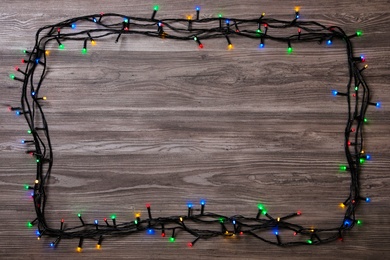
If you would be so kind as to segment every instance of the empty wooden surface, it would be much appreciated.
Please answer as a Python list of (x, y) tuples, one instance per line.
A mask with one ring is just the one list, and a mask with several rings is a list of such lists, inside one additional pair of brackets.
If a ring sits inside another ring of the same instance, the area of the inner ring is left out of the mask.
[[(227, 52), (224, 39), (204, 41), (204, 50), (198, 50), (193, 42), (179, 42), (137, 36), (123, 37), (116, 45), (113, 38), (102, 40), (85, 55), (80, 55), (80, 44), (68, 43), (65, 52), (57, 51), (55, 45), (49, 59), (49, 73), (40, 92), (49, 97), (44, 109), (49, 124), (54, 152), (54, 164), (48, 190), (47, 220), (52, 225), (57, 225), (62, 217), (71, 225), (78, 222), (76, 214), (82, 211), (84, 220), (90, 222), (116, 213), (118, 220), (132, 219), (136, 211), (146, 214), (145, 203), (151, 202), (154, 216), (185, 214), (187, 201), (197, 202), (201, 198), (207, 198), (207, 211), (230, 215), (255, 215), (257, 202), (263, 202), (273, 216), (283, 215), (300, 210), (304, 213), (296, 221), (309, 227), (332, 227), (340, 224), (344, 213), (337, 205), (347, 197), (349, 189), (349, 176), (338, 172), (338, 165), (345, 162), (342, 143), (347, 109), (345, 100), (330, 96), (331, 89), (344, 89), (347, 82), (346, 56), (343, 43), (336, 41), (332, 47), (312, 43), (295, 45), (293, 55), (286, 55), (284, 45), (267, 41), (267, 48), (259, 51), (256, 40), (232, 38), (236, 49)], [(367, 113), (370, 123), (365, 129), (365, 148), (374, 158), (364, 165), (361, 177), (361, 193), (372, 197), (372, 203), (360, 205), (356, 216), (365, 223), (348, 233), (344, 240), (318, 246), (283, 248), (272, 246), (250, 237), (235, 239), (216, 238), (199, 241), (194, 248), (187, 248), (188, 235), (179, 234), (175, 243), (168, 243), (166, 239), (139, 234), (127, 237), (106, 239), (100, 252), (93, 248), (95, 242), (86, 240), (82, 254), (76, 253), (77, 240), (63, 240), (55, 250), (48, 247), (51, 238), (35, 239), (34, 229), (26, 229), (26, 222), (34, 219), (33, 206), (22, 184), (34, 182), (34, 160), (24, 153), (26, 149), (19, 141), (25, 137), (27, 126), (23, 118), (7, 112), (7, 105), (19, 105), (21, 85), (8, 79), (8, 75), (23, 56), (20, 50), (34, 46), (34, 36), (38, 28), (76, 16), (104, 12), (112, 12), (149, 17), (154, 1), (16, 1), (2, 0), (0, 4), (0, 70), (1, 74), (0, 155), (0, 258), (37, 259), (45, 257), (53, 259), (95, 258), (202, 259), (335, 258), (388, 259), (390, 239), (389, 176), (390, 149), (389, 32), (390, 9), (388, 1), (274, 1), (159, 1), (159, 17), (182, 17), (193, 12), (196, 3), (202, 6), (201, 17), (209, 17), (221, 12), (230, 17), (258, 17), (261, 11), (274, 18), (291, 19), (295, 5), (300, 5), (302, 18), (343, 27), (350, 34), (359, 29), (364, 30), (364, 37), (353, 40), (356, 54), (365, 53), (369, 67), (364, 73), (372, 91), (373, 101), (380, 100), (384, 107), (380, 109), (370, 108)], [(293, 234), (282, 234), (286, 239)]]

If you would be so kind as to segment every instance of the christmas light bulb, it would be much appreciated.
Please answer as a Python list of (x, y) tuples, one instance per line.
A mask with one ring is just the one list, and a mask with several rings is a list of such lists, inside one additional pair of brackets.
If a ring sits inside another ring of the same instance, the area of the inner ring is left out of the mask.
[(340, 167), (340, 171), (346, 171), (347, 170), (347, 166), (343, 165), (341, 166)]

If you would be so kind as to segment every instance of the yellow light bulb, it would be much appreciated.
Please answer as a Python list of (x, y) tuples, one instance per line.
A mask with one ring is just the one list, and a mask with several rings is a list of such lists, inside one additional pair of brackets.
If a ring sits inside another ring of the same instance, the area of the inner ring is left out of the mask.
[(187, 20), (192, 20), (192, 16), (191, 15), (187, 15)]
[(91, 41), (92, 46), (95, 46), (96, 45), (96, 41), (94, 40)]
[(228, 47), (229, 51), (230, 50), (234, 48), (233, 44), (229, 44)]
[(82, 250), (82, 248), (81, 247), (77, 247), (76, 251), (80, 253)]
[(99, 244), (97, 244), (96, 247), (96, 249), (101, 249), (101, 245)]
[(295, 12), (299, 12), (300, 8), (300, 6), (295, 6)]
[(50, 51), (48, 50), (46, 50), (45, 53), (46, 55), (50, 55)]
[(279, 218), (278, 216), (277, 221), (280, 222), (280, 217)]
[(180, 218), (180, 222), (183, 222), (183, 218), (181, 216)]
[(38, 184), (39, 182), (39, 180), (35, 180), (35, 184)]
[(45, 96), (43, 96), (42, 99), (45, 100), (48, 98)]
[(263, 11), (262, 16), (265, 16), (266, 13), (264, 12)]
[(141, 213), (135, 213), (135, 217), (138, 218), (141, 216)]

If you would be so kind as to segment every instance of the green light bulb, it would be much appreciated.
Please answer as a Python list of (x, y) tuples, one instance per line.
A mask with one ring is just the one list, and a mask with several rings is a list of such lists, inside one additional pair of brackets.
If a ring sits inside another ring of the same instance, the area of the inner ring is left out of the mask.
[(81, 214), (79, 212), (78, 215), (79, 219), (81, 216)]
[(364, 158), (360, 158), (360, 164), (362, 164), (366, 161), (365, 160)]
[(355, 86), (355, 91), (358, 91), (359, 88), (357, 87), (359, 86)]
[(221, 218), (219, 219), (220, 223), (224, 223), (224, 218)]
[(257, 207), (258, 205), (258, 209), (262, 211), (264, 207), (262, 204), (258, 204)]
[(265, 210), (262, 212), (265, 216), (267, 213), (267, 211)]
[(59, 49), (64, 49), (64, 45), (62, 44), (60, 44), (59, 47)]
[(366, 118), (364, 118), (364, 122), (367, 123), (368, 121), (368, 119)]
[(27, 133), (30, 134), (33, 132), (30, 130), (28, 130)]
[(26, 54), (27, 52), (27, 50), (23, 50), (23, 53)]
[(221, 18), (222, 18), (222, 14), (218, 14), (218, 17)]
[(15, 79), (15, 75), (14, 74), (10, 74), (10, 77), (13, 81)]
[(342, 165), (341, 167), (340, 165), (340, 170), (342, 171), (346, 171), (347, 170), (347, 166)]
[(313, 243), (312, 240), (308, 239), (310, 240), (307, 240), (308, 245), (309, 244), (312, 244)]
[(33, 225), (30, 221), (29, 223), (28, 221), (27, 226), (29, 228), (33, 227)]
[(133, 222), (137, 225), (138, 224), (138, 220), (136, 220)]
[(153, 11), (158, 11), (159, 7), (158, 5), (155, 5), (153, 9), (155, 10)]
[(115, 219), (116, 217), (117, 216), (113, 215), (112, 214), (111, 219)]
[(82, 54), (87, 54), (87, 49), (85, 48), (82, 49)]
[(290, 54), (291, 54), (293, 50), (292, 47), (288, 47), (287, 51), (289, 55)]
[(29, 189), (29, 185), (24, 185), (24, 187), (27, 191)]
[(175, 242), (175, 238), (174, 237), (170, 237), (169, 241), (171, 242)]
[(358, 37), (362, 36), (363, 32), (362, 30), (358, 30), (357, 32), (356, 30), (356, 34)]
[(357, 224), (360, 225), (362, 224), (362, 221), (361, 220), (357, 220)]
[(36, 162), (39, 163), (40, 161), (40, 159), (36, 159)]
[(261, 32), (260, 28), (259, 30), (258, 28), (256, 32), (260, 34)]

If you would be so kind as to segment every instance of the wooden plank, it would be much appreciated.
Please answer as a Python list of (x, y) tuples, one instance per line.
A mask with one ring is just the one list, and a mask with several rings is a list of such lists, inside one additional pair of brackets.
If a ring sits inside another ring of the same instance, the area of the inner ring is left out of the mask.
[[(177, 42), (136, 36), (122, 38), (117, 45), (113, 39), (101, 41), (85, 55), (80, 55), (80, 45), (68, 43), (64, 52), (53, 50), (49, 58), (50, 70), (41, 92), (49, 97), (45, 109), (53, 143), (55, 161), (49, 184), (49, 196), (46, 216), (50, 225), (57, 225), (62, 217), (70, 225), (78, 223), (77, 213), (81, 212), (88, 223), (116, 212), (118, 220), (131, 219), (137, 210), (145, 214), (144, 203), (151, 202), (154, 216), (186, 214), (186, 201), (196, 202), (201, 198), (208, 198), (207, 210), (223, 214), (256, 215), (256, 203), (263, 202), (275, 217), (300, 210), (304, 213), (297, 221), (305, 225), (328, 227), (340, 224), (344, 211), (337, 206), (348, 194), (349, 177), (338, 173), (338, 165), (345, 162), (342, 143), (346, 112), (346, 103), (330, 95), (330, 89), (344, 89), (347, 80), (346, 57), (342, 42), (330, 47), (313, 43), (294, 46), (294, 54), (286, 56), (285, 45), (269, 42), (263, 51), (254, 47), (259, 43), (246, 39), (234, 39), (235, 49), (228, 53), (224, 39), (204, 41), (206, 48), (199, 51), (192, 42)], [(185, 244), (193, 238), (181, 233), (173, 245), (160, 237), (149, 237), (143, 234), (126, 237), (105, 239), (102, 251), (94, 250), (95, 241), (85, 241), (82, 255), (92, 258), (149, 258), (153, 259), (212, 258), (273, 259), (277, 257), (293, 259), (312, 258), (327, 259), (336, 257), (385, 259), (389, 251), (390, 229), (388, 200), (389, 184), (389, 110), (385, 104), (390, 102), (389, 84), (388, 1), (356, 3), (352, 1), (301, 2), (303, 18), (341, 26), (350, 33), (359, 28), (364, 30), (364, 37), (354, 40), (356, 50), (366, 55), (370, 67), (365, 74), (375, 100), (379, 99), (385, 106), (380, 110), (371, 108), (368, 113), (371, 123), (366, 129), (366, 148), (375, 158), (364, 167), (361, 179), (362, 193), (372, 197), (372, 205), (361, 205), (357, 214), (365, 224), (348, 233), (344, 242), (337, 242), (317, 247), (278, 248), (249, 237), (234, 239), (215, 238), (208, 241), (199, 241), (194, 248), (188, 249)], [(21, 185), (34, 181), (34, 161), (25, 154), (25, 147), (17, 142), (25, 136), (26, 123), (3, 109), (0, 115), (0, 186), (0, 196), (2, 223), (0, 253), (3, 259), (40, 258), (77, 258), (75, 240), (63, 240), (56, 250), (48, 249), (49, 237), (35, 242), (34, 229), (27, 229), (24, 224), (35, 217), (32, 204)], [(41, 26), (79, 15), (104, 12), (118, 12), (149, 17), (152, 4), (134, 1), (114, 1), (98, 3), (74, 1), (58, 9), (58, 3), (38, 0), (28, 5), (12, 1), (2, 1), (0, 24), (1, 66), (3, 74), (7, 74), (22, 56), (19, 50), (33, 45), (35, 31)], [(293, 6), (268, 1), (245, 1), (238, 5), (233, 1), (202, 1), (202, 16), (207, 17), (220, 12), (237, 17), (256, 17), (261, 12), (283, 19), (291, 19)], [(160, 2), (159, 17), (177, 17), (193, 10), (193, 1), (167, 1)], [(18, 104), (20, 86), (1, 76), (2, 94), (1, 107)]]

